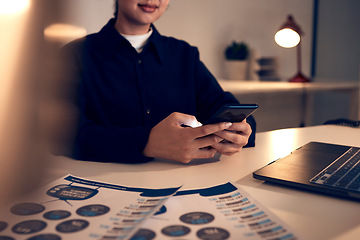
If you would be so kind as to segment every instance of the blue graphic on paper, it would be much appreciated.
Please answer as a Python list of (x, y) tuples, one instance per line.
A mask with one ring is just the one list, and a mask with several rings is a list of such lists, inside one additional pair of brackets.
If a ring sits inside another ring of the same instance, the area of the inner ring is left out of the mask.
[(200, 239), (205, 240), (224, 240), (229, 238), (230, 237), (230, 233), (226, 230), (221, 228), (213, 227), (208, 227), (210, 228), (206, 228), (200, 229), (197, 233), (197, 235)]
[(14, 205), (11, 209), (10, 208), (11, 213), (16, 214), (14, 215), (25, 216), (34, 215), (43, 212), (45, 209), (45, 207), (39, 204), (35, 203), (22, 203)]
[(0, 232), (6, 229), (8, 225), (9, 224), (3, 221), (0, 221)]
[(37, 235), (32, 237), (26, 240), (61, 240), (61, 237), (57, 235), (53, 234), (39, 234), (41, 235)]
[(201, 196), (206, 197), (220, 195), (229, 193), (234, 191), (238, 189), (235, 186), (229, 182), (228, 183), (212, 187), (208, 188), (191, 190), (179, 191), (175, 194), (175, 196), (188, 195), (194, 194), (198, 194)]
[(110, 208), (104, 205), (97, 204), (93, 204), (91, 205), (84, 206), (80, 208), (75, 212), (78, 214), (78, 215), (87, 217), (91, 217), (100, 216), (105, 214), (109, 212), (110, 210)]
[[(99, 182), (83, 179), (69, 175), (63, 179), (69, 181), (70, 181), (70, 184), (60, 184), (49, 189), (45, 194), (58, 199), (45, 202), (46, 203), (55, 201), (62, 200), (72, 206), (72, 204), (68, 201), (71, 200), (80, 201), (89, 199), (95, 196), (99, 192), (98, 188), (105, 188), (114, 190), (125, 191), (136, 192), (140, 193), (140, 196), (147, 197), (156, 197), (171, 196), (181, 187), (175, 188), (155, 189), (135, 188), (116, 185)], [(77, 186), (71, 185), (75, 183), (84, 185), (90, 187)], [(93, 186), (95, 188), (89, 188)]]
[(181, 187), (175, 188), (156, 189), (152, 189), (138, 188), (128, 187), (110, 184), (93, 181), (83, 179), (72, 176), (68, 176), (64, 179), (72, 182), (95, 187), (100, 188), (105, 188), (124, 191), (137, 192), (141, 193), (140, 196), (147, 197), (159, 197), (168, 196), (173, 194)]
[(180, 225), (171, 225), (173, 226), (169, 226), (162, 229), (161, 231), (164, 235), (172, 237), (176, 237), (183, 236), (187, 235), (191, 231), (188, 227)]
[[(199, 194), (200, 196), (207, 197), (225, 194), (230, 193), (238, 189), (231, 183), (229, 182), (224, 184), (208, 188), (201, 189), (187, 190), (182, 191), (178, 191), (174, 196), (181, 196), (186, 195)], [(154, 215), (159, 215), (164, 213), (167, 211), (165, 205), (161, 207), (161, 209)], [(208, 220), (210, 221), (210, 217)]]
[(152, 230), (146, 229), (139, 229), (136, 233), (130, 240), (151, 240), (155, 238), (156, 234)]
[(70, 200), (86, 200), (94, 196), (98, 193), (97, 189), (86, 188), (84, 187), (74, 186), (62, 184), (63, 185), (58, 185), (50, 189), (45, 193), (48, 195), (65, 201)]
[(89, 226), (89, 222), (85, 220), (80, 219), (76, 219), (74, 220), (69, 220), (61, 223), (56, 226), (56, 230), (61, 233), (72, 233), (80, 231), (88, 227)]
[(6, 236), (0, 236), (0, 240), (16, 240), (14, 238)]
[(154, 215), (158, 215), (166, 213), (167, 210), (164, 204)]
[(214, 216), (212, 214), (203, 212), (192, 212), (184, 214), (180, 218), (180, 220), (185, 223), (197, 225), (200, 224), (204, 224), (212, 222), (214, 220)]
[(53, 210), (55, 211), (50, 211), (45, 213), (43, 216), (45, 219), (52, 220), (59, 220), (64, 219), (70, 216), (71, 214), (70, 212), (63, 210)]
[(12, 227), (12, 231), (15, 233), (24, 235), (29, 234), (35, 233), (40, 231), (46, 228), (47, 224), (46, 222), (39, 220), (27, 220), (29, 221), (24, 221), (17, 224)]

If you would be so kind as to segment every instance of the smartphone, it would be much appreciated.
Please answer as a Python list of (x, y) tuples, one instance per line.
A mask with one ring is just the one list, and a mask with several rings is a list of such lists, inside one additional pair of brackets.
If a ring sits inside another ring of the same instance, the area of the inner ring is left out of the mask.
[(207, 124), (212, 124), (222, 122), (240, 122), (252, 114), (257, 110), (259, 106), (256, 104), (239, 104), (237, 105), (226, 105), (221, 108), (209, 119), (204, 123)]

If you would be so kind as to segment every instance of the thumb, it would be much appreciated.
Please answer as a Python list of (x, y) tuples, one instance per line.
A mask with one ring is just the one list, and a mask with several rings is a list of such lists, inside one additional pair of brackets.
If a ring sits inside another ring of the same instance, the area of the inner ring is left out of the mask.
[(179, 113), (175, 113), (175, 117), (180, 125), (184, 126), (193, 127), (193, 128), (196, 127), (202, 126), (202, 124), (198, 121), (197, 120), (195, 116), (186, 114)]

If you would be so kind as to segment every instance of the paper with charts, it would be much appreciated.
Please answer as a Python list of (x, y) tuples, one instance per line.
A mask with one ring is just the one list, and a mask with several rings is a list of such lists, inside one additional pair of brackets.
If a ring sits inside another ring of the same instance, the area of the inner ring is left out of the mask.
[(148, 189), (123, 186), (85, 179), (70, 175), (68, 175), (41, 188), (29, 196), (1, 209), (0, 216), (0, 240), (23, 239), (29, 240), (92, 239), (110, 240), (115, 239), (147, 240), (158, 239), (178, 239), (187, 240), (200, 239), (204, 240), (243, 239), (299, 239), (298, 235), (279, 219), (263, 206), (253, 199), (238, 186), (233, 183), (227, 183), (207, 188), (191, 190), (183, 190), (179, 187), (156, 189)]

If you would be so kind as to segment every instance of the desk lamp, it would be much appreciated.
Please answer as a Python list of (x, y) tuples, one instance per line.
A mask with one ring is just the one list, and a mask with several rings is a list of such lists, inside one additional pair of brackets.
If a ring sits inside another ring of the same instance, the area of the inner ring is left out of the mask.
[(301, 71), (301, 37), (303, 33), (300, 27), (294, 20), (292, 16), (293, 15), (289, 15), (287, 21), (283, 24), (275, 35), (275, 42), (282, 47), (287, 48), (297, 47), (297, 74), (288, 81), (290, 82), (310, 82), (310, 79), (304, 76)]

